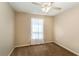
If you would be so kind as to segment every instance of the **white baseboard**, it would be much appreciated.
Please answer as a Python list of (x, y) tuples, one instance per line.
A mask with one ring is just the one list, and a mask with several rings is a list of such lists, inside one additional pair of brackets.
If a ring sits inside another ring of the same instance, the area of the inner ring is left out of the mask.
[(12, 52), (13, 52), (15, 48), (12, 48), (9, 54), (7, 55), (10, 56)]
[(28, 45), (18, 45), (14, 47), (21, 47), (26, 46), (30, 46), (30, 44), (26, 44)]
[[(27, 44), (25, 45), (17, 45), (14, 47), (21, 47), (33, 45), (40, 45), (38, 44)], [(48, 42), (42, 43), (40, 44), (50, 43), (54, 42), (52, 41), (53, 42)]]
[(79, 56), (79, 53), (76, 52), (64, 46), (58, 42), (54, 42), (57, 44), (62, 47), (75, 54), (78, 56)]

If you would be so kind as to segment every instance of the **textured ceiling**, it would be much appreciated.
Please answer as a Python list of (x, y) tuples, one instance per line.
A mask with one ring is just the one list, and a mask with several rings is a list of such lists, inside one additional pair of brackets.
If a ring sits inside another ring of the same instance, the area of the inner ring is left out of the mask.
[(36, 5), (32, 4), (32, 2), (9, 2), (9, 3), (15, 11), (19, 12), (23, 12), (35, 14), (46, 15), (50, 16), (54, 16), (62, 12), (74, 7), (78, 5), (79, 5), (79, 3), (77, 2), (54, 2), (53, 6), (60, 7), (62, 9), (60, 10), (56, 10), (52, 8), (50, 9), (48, 13), (46, 13), (42, 12), (41, 7)]

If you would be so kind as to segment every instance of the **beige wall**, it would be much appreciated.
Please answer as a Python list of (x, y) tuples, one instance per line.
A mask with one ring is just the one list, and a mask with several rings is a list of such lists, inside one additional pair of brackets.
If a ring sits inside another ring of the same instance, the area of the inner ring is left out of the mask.
[(30, 39), (31, 41), (31, 37), (29, 36), (31, 36), (30, 32), (31, 34), (30, 30), (31, 32), (30, 28), (31, 29), (30, 25), (31, 27), (31, 17), (43, 18), (44, 20), (44, 25), (45, 23), (44, 27), (45, 25), (44, 29), (45, 31), (44, 32), (45, 36), (44, 41), (45, 39), (45, 43), (52, 42), (54, 38), (53, 35), (54, 35), (53, 32), (53, 25), (54, 27), (53, 23), (54, 25), (53, 21), (53, 17), (43, 16), (30, 14), (20, 13), (16, 13), (16, 39), (15, 43), (16, 41), (15, 46), (21, 46), (30, 45), (31, 43)]
[[(8, 55), (10, 52), (14, 47), (13, 43), (14, 45), (14, 41), (15, 42), (15, 46), (21, 46), (30, 45), (31, 43), (30, 34), (31, 36), (30, 31), (31, 27), (30, 29), (31, 22), (30, 24), (31, 20), (31, 17), (43, 18), (44, 20), (44, 39), (45, 43), (51, 42), (55, 41), (55, 42), (60, 44), (66, 47), (75, 52), (79, 55), (79, 35), (78, 37), (79, 33), (79, 6), (76, 7), (69, 10), (58, 15), (54, 17), (48, 16), (43, 16), (30, 14), (22, 13), (16, 13), (16, 19), (15, 21), (15, 16), (14, 12), (10, 7), (8, 4), (9, 3), (0, 3), (0, 55)], [(54, 33), (53, 31), (54, 29)], [(55, 32), (55, 36), (54, 34)], [(15, 41), (14, 40), (15, 38)]]
[(78, 6), (74, 8), (73, 8), (62, 13), (54, 17), (55, 22), (54, 26), (55, 24), (54, 28), (55, 26), (55, 42), (57, 42), (65, 47), (66, 47), (72, 51), (73, 51), (79, 55), (79, 6)]
[(3, 55), (8, 55), (13, 48), (13, 46), (14, 42), (13, 44), (14, 38), (14, 12), (13, 11), (7, 3), (2, 3), (1, 1), (0, 6), (0, 56)]

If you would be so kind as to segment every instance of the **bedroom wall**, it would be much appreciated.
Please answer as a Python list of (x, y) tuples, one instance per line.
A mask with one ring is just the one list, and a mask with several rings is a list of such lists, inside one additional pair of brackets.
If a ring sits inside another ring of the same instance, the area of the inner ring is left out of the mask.
[(55, 30), (54, 28), (55, 38), (55, 42), (56, 42), (64, 47), (65, 47), (72, 51), (78, 55), (79, 55), (79, 6), (77, 6), (64, 12), (54, 17), (54, 21), (55, 21), (54, 25), (56, 26), (54, 26)]
[(53, 30), (54, 27), (51, 26), (54, 26), (53, 19), (54, 18), (50, 16), (46, 16), (40, 15), (42, 16), (38, 15), (31, 14), (25, 13), (18, 13), (20, 12), (16, 13), (16, 39), (15, 43), (16, 41), (15, 46), (26, 46), (31, 44), (31, 29), (30, 31), (31, 27), (31, 19), (32, 17), (43, 18), (44, 20), (44, 35), (45, 33), (44, 38), (45, 43), (52, 42), (53, 42), (54, 39), (53, 34), (54, 36), (53, 32), (54, 28)]
[(9, 55), (14, 47), (14, 38), (15, 40), (14, 36), (15, 38), (14, 34), (16, 33), (14, 33), (15, 29), (15, 24), (14, 26), (15, 20), (15, 16), (14, 12), (11, 7), (10, 7), (8, 3), (4, 2), (0, 2), (0, 56), (5, 56)]

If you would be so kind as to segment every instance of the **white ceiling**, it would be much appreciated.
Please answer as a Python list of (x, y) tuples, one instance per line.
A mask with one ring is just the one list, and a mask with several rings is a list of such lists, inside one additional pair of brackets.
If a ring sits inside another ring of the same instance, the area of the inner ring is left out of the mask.
[(54, 16), (60, 13), (69, 9), (78, 5), (79, 5), (79, 2), (54, 2), (54, 6), (62, 8), (61, 10), (56, 10), (52, 8), (50, 9), (48, 13), (46, 13), (42, 12), (41, 7), (36, 5), (32, 4), (32, 2), (11, 2), (9, 3), (15, 11), (19, 12), (23, 12), (35, 14), (46, 15), (50, 16)]

